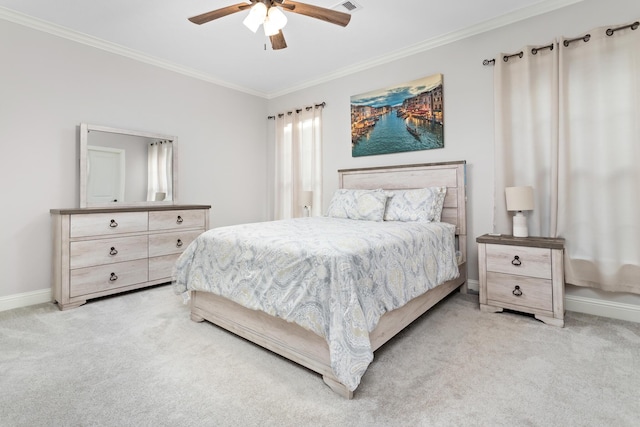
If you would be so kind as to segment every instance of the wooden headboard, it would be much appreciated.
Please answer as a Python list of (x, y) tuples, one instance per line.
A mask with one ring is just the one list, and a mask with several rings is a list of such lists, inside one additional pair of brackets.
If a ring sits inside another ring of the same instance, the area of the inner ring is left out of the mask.
[(451, 162), (363, 168), (339, 170), (339, 187), (355, 189), (375, 189), (379, 188), (391, 190), (396, 189), (411, 189), (438, 186), (447, 186), (447, 191), (441, 221), (456, 225), (456, 233), (458, 237), (459, 249), (462, 253), (463, 258), (466, 262), (466, 161)]

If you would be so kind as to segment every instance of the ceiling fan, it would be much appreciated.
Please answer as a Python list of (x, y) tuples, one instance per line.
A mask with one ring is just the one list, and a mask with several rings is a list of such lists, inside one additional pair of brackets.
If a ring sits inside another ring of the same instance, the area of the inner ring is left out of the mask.
[(189, 18), (191, 22), (200, 25), (231, 14), (249, 9), (249, 13), (242, 23), (255, 33), (262, 24), (266, 35), (270, 38), (272, 49), (276, 50), (288, 47), (281, 29), (286, 25), (287, 19), (282, 10), (307, 16), (345, 27), (346, 27), (352, 15), (330, 9), (289, 0), (249, 0), (250, 2), (239, 3), (208, 12)]

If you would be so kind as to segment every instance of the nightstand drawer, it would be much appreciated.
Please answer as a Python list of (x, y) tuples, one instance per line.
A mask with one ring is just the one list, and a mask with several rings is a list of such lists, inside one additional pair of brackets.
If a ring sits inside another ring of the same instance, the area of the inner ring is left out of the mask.
[(524, 312), (533, 309), (553, 311), (552, 281), (547, 279), (543, 279), (491, 272), (487, 272), (487, 282), (491, 284), (487, 289), (487, 296), (488, 304), (502, 303), (504, 305), (516, 310), (521, 306)]
[(491, 244), (486, 244), (486, 266), (487, 272), (494, 272), (524, 276), (546, 279), (551, 279), (551, 250), (546, 248), (541, 248)]

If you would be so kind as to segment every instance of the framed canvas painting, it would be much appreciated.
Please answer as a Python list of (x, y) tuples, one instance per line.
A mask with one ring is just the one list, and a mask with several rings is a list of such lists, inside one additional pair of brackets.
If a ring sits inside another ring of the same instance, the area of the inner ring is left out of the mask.
[(351, 96), (351, 121), (352, 157), (444, 148), (443, 82), (442, 74), (435, 74), (430, 76), (394, 86), (357, 95)]

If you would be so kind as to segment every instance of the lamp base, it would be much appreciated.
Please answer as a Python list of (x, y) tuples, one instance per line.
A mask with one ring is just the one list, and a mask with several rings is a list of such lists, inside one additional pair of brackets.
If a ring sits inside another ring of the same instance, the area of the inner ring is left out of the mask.
[(522, 211), (518, 211), (513, 218), (513, 237), (528, 237), (528, 233), (527, 220), (526, 216), (524, 215)]

